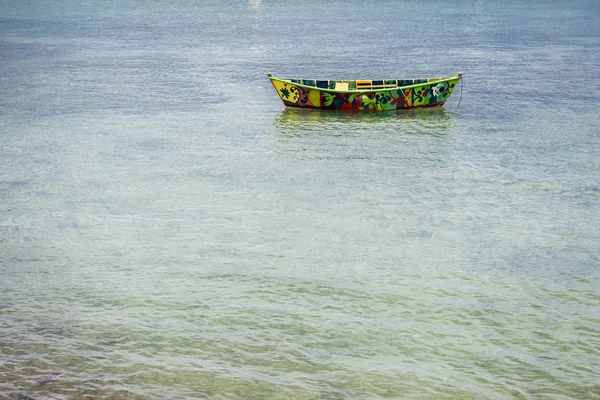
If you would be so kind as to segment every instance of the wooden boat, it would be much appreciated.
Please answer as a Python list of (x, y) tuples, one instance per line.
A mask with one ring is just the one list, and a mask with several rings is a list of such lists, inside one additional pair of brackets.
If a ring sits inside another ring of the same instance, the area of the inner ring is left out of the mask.
[(443, 78), (433, 78), (398, 80), (315, 80), (278, 78), (268, 74), (270, 81), (283, 102), (286, 106), (336, 110), (377, 111), (414, 109), (413, 108), (442, 106), (451, 94), (462, 76), (460, 72), (456, 76)]

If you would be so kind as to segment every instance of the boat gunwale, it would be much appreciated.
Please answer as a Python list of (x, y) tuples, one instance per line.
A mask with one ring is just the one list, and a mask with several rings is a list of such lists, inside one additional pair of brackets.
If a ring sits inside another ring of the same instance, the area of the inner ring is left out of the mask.
[[(319, 90), (324, 92), (339, 93), (361, 93), (386, 92), (394, 90), (404, 90), (442, 82), (448, 82), (452, 80), (458, 79), (458, 80), (462, 79), (462, 72), (454, 76), (440, 79), (436, 78), (419, 78), (422, 79), (436, 79), (435, 81), (403, 86), (395, 86), (386, 88), (372, 89), (361, 89), (341, 90), (324, 88), (292, 82), (290, 78), (281, 78), (275, 77), (269, 74), (268, 76), (271, 81), (275, 80), (276, 81), (296, 86), (313, 90)], [(353, 80), (341, 80), (338, 82), (347, 82)]]

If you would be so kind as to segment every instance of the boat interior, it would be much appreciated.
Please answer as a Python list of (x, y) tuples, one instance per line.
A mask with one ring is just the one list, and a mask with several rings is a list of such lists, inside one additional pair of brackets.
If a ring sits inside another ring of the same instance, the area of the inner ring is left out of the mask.
[(338, 90), (371, 90), (384, 89), (408, 86), (438, 81), (446, 78), (426, 78), (424, 79), (398, 80), (317, 80), (295, 79), (286, 79), (293, 83), (325, 89)]

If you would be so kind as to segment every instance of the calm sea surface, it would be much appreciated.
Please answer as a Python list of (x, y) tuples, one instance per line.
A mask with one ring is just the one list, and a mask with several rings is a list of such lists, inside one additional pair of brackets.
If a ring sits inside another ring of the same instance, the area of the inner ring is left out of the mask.
[[(0, 0), (0, 399), (38, 399), (595, 399), (600, 398), (600, 6), (597, 1), (315, 1), (78, 1)], [(317, 78), (407, 78), (453, 75), (461, 71), (465, 77), (443, 109), (381, 114), (345, 114), (286, 110), (265, 75)]]

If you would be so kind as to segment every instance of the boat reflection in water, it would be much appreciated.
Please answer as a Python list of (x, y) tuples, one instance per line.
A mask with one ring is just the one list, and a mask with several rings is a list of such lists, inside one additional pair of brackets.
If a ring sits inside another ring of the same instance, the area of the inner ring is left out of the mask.
[(435, 108), (417, 109), (387, 113), (332, 112), (327, 110), (310, 110), (286, 107), (274, 121), (274, 125), (281, 134), (288, 136), (298, 136), (313, 132), (332, 136), (345, 135), (356, 133), (393, 131), (400, 134), (423, 134), (435, 136), (447, 136), (455, 126), (456, 122), (452, 114), (443, 108)]

